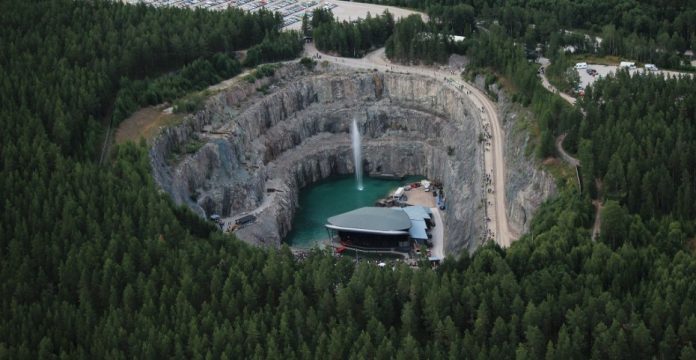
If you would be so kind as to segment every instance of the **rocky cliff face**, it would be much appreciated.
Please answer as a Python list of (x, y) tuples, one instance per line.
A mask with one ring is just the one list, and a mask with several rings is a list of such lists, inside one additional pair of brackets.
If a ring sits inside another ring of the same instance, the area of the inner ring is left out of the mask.
[[(533, 217), (536, 211), (543, 202), (555, 194), (557, 190), (554, 178), (549, 174), (541, 169), (537, 161), (534, 157), (534, 144), (531, 135), (526, 127), (525, 118), (533, 116), (527, 110), (521, 109), (512, 103), (507, 94), (494, 84), (490, 88), (498, 97), (497, 106), (506, 140), (504, 150), (506, 169), (506, 209), (509, 225), (512, 231), (518, 234), (522, 234), (528, 231)], [(476, 79), (476, 86), (485, 91), (484, 80), (482, 76)]]
[[(256, 222), (237, 231), (237, 237), (254, 244), (277, 246), (289, 231), (301, 188), (331, 175), (352, 173), (354, 168), (350, 145), (349, 125), (355, 118), (363, 135), (364, 168), (367, 172), (423, 175), (443, 182), (449, 206), (443, 215), (445, 223), (445, 248), (448, 254), (475, 249), (481, 241), (485, 222), (482, 204), (483, 151), (477, 140), (482, 127), (473, 104), (443, 83), (419, 76), (387, 73), (358, 72), (306, 73), (301, 67), (287, 66), (266, 82), (272, 87), (271, 94), (262, 97), (256, 94), (256, 85), (245, 85), (224, 91), (210, 98), (204, 110), (188, 118), (185, 123), (162, 133), (154, 142), (151, 153), (155, 179), (178, 203), (187, 205), (203, 216), (217, 213), (232, 219), (246, 213), (257, 215)], [(191, 143), (202, 145), (189, 154), (171, 157), (177, 148), (192, 149)]]
[(534, 145), (529, 132), (521, 123), (520, 114), (512, 110), (511, 104), (503, 99), (499, 107), (504, 123), (503, 127), (506, 135), (505, 153), (507, 169), (506, 176), (506, 208), (510, 229), (518, 234), (522, 234), (528, 231), (533, 217), (536, 211), (543, 202), (555, 194), (557, 190), (554, 178), (549, 174), (541, 169), (534, 157)]

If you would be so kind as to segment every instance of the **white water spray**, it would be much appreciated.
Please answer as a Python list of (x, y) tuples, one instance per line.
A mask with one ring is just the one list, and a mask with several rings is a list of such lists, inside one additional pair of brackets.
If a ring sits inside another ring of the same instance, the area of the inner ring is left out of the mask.
[(357, 120), (353, 119), (351, 131), (352, 145), (353, 151), (353, 155), (355, 167), (355, 173), (357, 185), (357, 189), (360, 191), (364, 190), (363, 183), (363, 175), (361, 147), (361, 136), (358, 129)]

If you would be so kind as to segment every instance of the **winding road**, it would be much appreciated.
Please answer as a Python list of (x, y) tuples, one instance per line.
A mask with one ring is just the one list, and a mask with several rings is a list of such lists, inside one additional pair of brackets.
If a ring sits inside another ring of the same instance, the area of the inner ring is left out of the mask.
[(556, 87), (551, 84), (546, 76), (546, 70), (550, 63), (548, 59), (544, 58), (540, 58), (540, 63), (543, 70), (540, 75), (542, 81), (542, 85), (549, 91), (558, 95), (572, 105), (575, 105), (577, 99), (563, 92), (559, 91)]
[(316, 55), (321, 55), (320, 61), (327, 61), (347, 67), (359, 69), (375, 69), (381, 71), (391, 71), (426, 76), (440, 81), (445, 80), (443, 84), (469, 97), (476, 107), (481, 109), (483, 128), (490, 127), (491, 141), (490, 150), (484, 147), (484, 170), (486, 174), (491, 176), (490, 192), (486, 191), (487, 210), (489, 238), (505, 249), (510, 246), (512, 242), (518, 238), (519, 234), (513, 233), (509, 227), (505, 207), (505, 167), (503, 147), (504, 135), (495, 105), (489, 100), (485, 94), (472, 85), (462, 80), (458, 75), (446, 70), (423, 66), (409, 66), (392, 63), (386, 58), (383, 47), (361, 58), (347, 58), (337, 57), (321, 53), (311, 44), (305, 44), (305, 56), (312, 57)]
[[(572, 105), (576, 105), (576, 98), (573, 97), (560, 91), (549, 82), (545, 74), (545, 70), (549, 64), (548, 59), (542, 58), (542, 67), (544, 70), (540, 75), (544, 87), (551, 92), (560, 95), (565, 100)], [(579, 168), (581, 165), (579, 160), (573, 157), (564, 150), (563, 145), (563, 141), (567, 134), (562, 134), (556, 138), (556, 148), (562, 159), (575, 168)], [(592, 239), (595, 240), (599, 237), (601, 226), (601, 211), (603, 207), (603, 203), (599, 200), (593, 200), (592, 203), (595, 209), (595, 215), (592, 230)]]
[(562, 159), (574, 167), (579, 167), (581, 162), (577, 159), (573, 157), (565, 151), (562, 145), (563, 142), (567, 134), (563, 134), (559, 136), (558, 136), (556, 140), (556, 147)]

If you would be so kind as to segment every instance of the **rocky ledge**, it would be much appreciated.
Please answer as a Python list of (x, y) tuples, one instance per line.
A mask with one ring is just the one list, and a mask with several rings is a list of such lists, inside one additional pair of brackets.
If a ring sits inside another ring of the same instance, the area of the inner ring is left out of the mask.
[[(479, 114), (469, 100), (445, 84), (429, 78), (404, 74), (348, 71), (339, 69), (309, 71), (297, 65), (289, 65), (278, 70), (274, 76), (257, 83), (237, 85), (210, 97), (202, 111), (188, 117), (184, 124), (166, 130), (155, 139), (150, 154), (155, 180), (179, 204), (185, 204), (202, 216), (216, 213), (231, 219), (252, 212), (257, 218), (256, 222), (237, 231), (236, 235), (241, 239), (256, 245), (278, 246), (289, 231), (301, 188), (332, 175), (354, 173), (354, 165), (351, 152), (349, 128), (353, 118), (358, 122), (363, 138), (364, 170), (369, 173), (391, 173), (401, 175), (421, 175), (443, 182), (449, 206), (442, 216), (445, 223), (445, 251), (453, 255), (465, 249), (471, 251), (481, 244), (486, 219), (482, 202), (483, 149), (478, 140), (482, 129)], [(526, 191), (538, 177), (528, 177), (528, 187), (520, 186), (521, 191)], [(519, 161), (508, 157), (505, 161)], [(258, 88), (269, 94), (260, 94)]]

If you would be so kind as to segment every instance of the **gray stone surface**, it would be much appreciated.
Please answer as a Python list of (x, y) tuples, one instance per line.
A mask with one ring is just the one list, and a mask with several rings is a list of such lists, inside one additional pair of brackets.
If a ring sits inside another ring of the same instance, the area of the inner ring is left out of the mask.
[[(202, 216), (216, 213), (228, 218), (234, 218), (250, 212), (257, 216), (257, 221), (238, 230), (236, 234), (239, 238), (256, 245), (278, 246), (289, 231), (301, 188), (332, 175), (352, 173), (354, 168), (350, 145), (349, 125), (355, 117), (363, 135), (364, 168), (366, 172), (423, 175), (443, 183), (449, 206), (444, 213), (446, 254), (454, 255), (465, 249), (471, 251), (481, 243), (484, 223), (482, 196), (483, 151), (477, 140), (481, 129), (479, 115), (470, 102), (436, 80), (412, 75), (364, 72), (311, 72), (291, 64), (278, 71), (275, 77), (266, 80), (274, 89), (265, 98), (256, 93), (257, 84), (231, 88), (211, 97), (203, 111), (191, 116), (180, 126), (166, 130), (155, 140), (150, 153), (155, 180), (179, 204), (186, 204)], [(512, 178), (520, 184), (512, 195), (513, 202), (522, 208), (535, 203), (527, 198), (539, 176)], [(203, 145), (191, 154), (172, 156), (173, 152), (194, 141)], [(518, 211), (513, 205), (511, 214), (519, 222)], [(520, 227), (524, 228), (529, 221), (522, 221)], [(512, 156), (516, 158), (521, 154), (513, 151)]]

